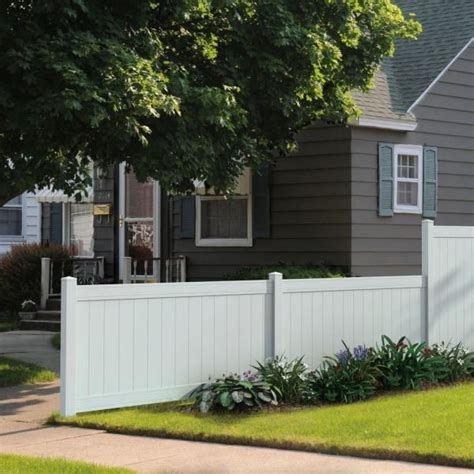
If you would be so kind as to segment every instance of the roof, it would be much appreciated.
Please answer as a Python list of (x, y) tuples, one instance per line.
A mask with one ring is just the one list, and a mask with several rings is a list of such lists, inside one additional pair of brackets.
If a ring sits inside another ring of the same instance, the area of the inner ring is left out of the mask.
[(414, 116), (408, 111), (412, 105), (474, 36), (474, 0), (394, 0), (407, 17), (411, 12), (422, 25), (423, 31), (415, 41), (401, 40), (397, 41), (395, 56), (385, 59), (374, 78), (374, 88), (367, 93), (354, 91), (353, 96), (364, 116), (368, 116), (392, 119), (415, 120)]

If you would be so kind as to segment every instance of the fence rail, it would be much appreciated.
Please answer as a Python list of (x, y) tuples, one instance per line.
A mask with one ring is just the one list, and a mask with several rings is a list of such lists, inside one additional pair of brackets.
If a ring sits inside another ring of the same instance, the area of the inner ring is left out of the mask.
[(158, 402), (178, 398), (200, 383), (229, 372), (240, 372), (269, 356), (283, 353), (290, 357), (302, 356), (313, 369), (328, 355), (341, 348), (341, 339), (352, 345), (374, 345), (383, 333), (395, 339), (405, 335), (413, 340), (462, 342), (474, 348), (474, 231), (434, 227), (431, 221), (423, 222), (423, 275), (417, 276), (292, 280), (283, 280), (280, 273), (272, 273), (267, 280), (131, 285), (77, 286), (75, 278), (63, 278), (62, 284), (61, 411), (66, 416), (77, 412)]

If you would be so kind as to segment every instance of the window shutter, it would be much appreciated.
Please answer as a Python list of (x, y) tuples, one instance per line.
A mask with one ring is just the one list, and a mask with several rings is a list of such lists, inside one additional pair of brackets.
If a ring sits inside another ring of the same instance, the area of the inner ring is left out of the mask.
[(62, 244), (63, 242), (62, 233), (63, 235), (63, 213), (62, 204), (56, 203), (52, 203), (50, 206), (50, 243), (57, 244)]
[(265, 166), (257, 172), (253, 174), (252, 183), (252, 200), (253, 212), (252, 233), (254, 238), (269, 238), (271, 233), (270, 184), (270, 177), (271, 173), (270, 166)]
[(437, 205), (438, 169), (437, 148), (431, 147), (424, 147), (423, 154), (423, 217), (435, 218), (437, 214)]
[(393, 216), (394, 189), (393, 162), (394, 159), (393, 154), (394, 144), (380, 143), (378, 149), (379, 179), (379, 216)]
[(195, 196), (193, 195), (191, 196), (183, 196), (178, 198), (179, 219), (178, 234), (177, 238), (183, 239), (190, 238), (194, 238), (195, 234)]

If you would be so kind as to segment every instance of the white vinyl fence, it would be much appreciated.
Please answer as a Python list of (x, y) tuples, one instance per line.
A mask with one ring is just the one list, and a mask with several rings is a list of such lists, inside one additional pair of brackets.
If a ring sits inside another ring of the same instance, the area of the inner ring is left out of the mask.
[(426, 340), (431, 343), (444, 341), (459, 342), (474, 347), (474, 228), (434, 227), (431, 221), (423, 222), (423, 276), (285, 280), (278, 273), (270, 274), (269, 280), (255, 281), (77, 286), (75, 278), (67, 277), (62, 280), (61, 413), (67, 415), (87, 411), (152, 403), (180, 398), (197, 385), (212, 378), (249, 369), (253, 364), (275, 354), (284, 354), (291, 358), (303, 355), (310, 367), (317, 367), (325, 355), (332, 354), (341, 348), (341, 339), (351, 346), (360, 344), (373, 345), (385, 334), (395, 339), (405, 335), (414, 341)]

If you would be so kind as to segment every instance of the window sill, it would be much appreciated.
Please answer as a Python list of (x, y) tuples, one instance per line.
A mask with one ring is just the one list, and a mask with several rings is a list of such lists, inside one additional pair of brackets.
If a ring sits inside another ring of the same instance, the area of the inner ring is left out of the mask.
[(195, 244), (198, 247), (253, 247), (253, 239), (196, 239)]
[(25, 241), (24, 237), (20, 235), (0, 235), (0, 241), (3, 243), (20, 243)]
[(393, 212), (397, 214), (416, 214), (420, 215), (422, 214), (422, 210), (417, 208), (415, 209), (405, 208), (407, 209), (401, 208), (395, 208)]

